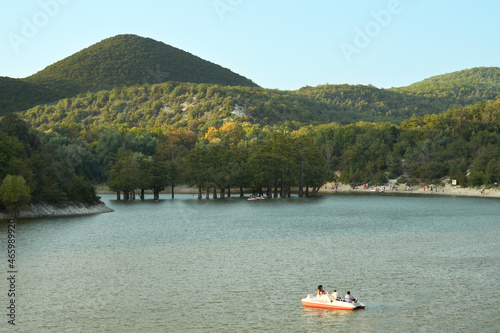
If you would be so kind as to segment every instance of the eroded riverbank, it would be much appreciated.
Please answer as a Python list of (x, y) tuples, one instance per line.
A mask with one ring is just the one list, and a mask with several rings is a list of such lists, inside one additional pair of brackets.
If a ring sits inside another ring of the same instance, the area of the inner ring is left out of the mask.
[[(29, 209), (20, 212), (18, 219), (25, 219), (40, 218), (62, 216), (70, 216), (87, 215), (112, 212), (115, 211), (101, 202), (91, 205), (87, 204), (71, 202), (72, 203), (56, 204), (48, 204), (44, 203), (38, 204), (31, 204)], [(5, 220), (10, 218), (10, 215), (4, 211), (0, 211), (0, 220)]]

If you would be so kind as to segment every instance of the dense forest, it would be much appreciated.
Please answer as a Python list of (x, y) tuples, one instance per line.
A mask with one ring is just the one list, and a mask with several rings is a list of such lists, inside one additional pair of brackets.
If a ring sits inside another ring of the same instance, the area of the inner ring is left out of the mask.
[[(266, 89), (256, 87), (226, 86), (172, 82), (151, 85), (146, 84), (88, 93), (61, 100), (57, 103), (41, 105), (27, 111), (22, 117), (33, 127), (44, 131), (55, 126), (72, 124), (80, 127), (88, 125), (97, 126), (104, 123), (144, 128), (150, 131), (172, 127), (204, 133), (210, 126), (219, 126), (225, 121), (243, 121), (263, 126), (279, 124), (291, 130), (295, 130), (306, 124), (316, 125), (333, 122), (341, 124), (355, 123), (359, 121), (400, 123), (409, 117), (438, 113), (456, 104), (460, 106), (471, 103), (476, 100), (469, 96), (467, 101), (459, 101), (451, 96), (452, 101), (447, 101), (444, 97), (415, 95), (380, 89), (369, 86), (331, 85), (303, 88), (297, 91), (285, 91)], [(483, 100), (499, 96), (494, 94), (494, 89), (482, 91), (482, 95), (476, 99)]]
[[(219, 127), (212, 127), (205, 133), (199, 133), (196, 143), (193, 132), (183, 133), (179, 132), (168, 134), (162, 139), (162, 135), (149, 134), (157, 140), (157, 147), (151, 161), (160, 156), (169, 156), (167, 165), (163, 165), (163, 170), (175, 170), (165, 180), (164, 186), (170, 186), (176, 183), (187, 183), (200, 189), (217, 188), (222, 192), (231, 187), (247, 187), (259, 192), (287, 195), (291, 186), (298, 187), (300, 194), (304, 188), (314, 191), (327, 181), (338, 181), (355, 185), (366, 183), (384, 184), (391, 178), (398, 178), (401, 183), (416, 184), (423, 182), (438, 184), (447, 177), (456, 178), (461, 186), (493, 185), (500, 179), (500, 101), (490, 105), (478, 104), (465, 108), (453, 109), (442, 114), (411, 118), (399, 126), (388, 123), (360, 123), (342, 126), (334, 123), (315, 126), (304, 126), (292, 132), (276, 127), (254, 125), (247, 123), (226, 122)], [(121, 165), (131, 163), (120, 163), (120, 159), (135, 155), (139, 164), (142, 159), (149, 159), (147, 152), (129, 147), (119, 147), (118, 160), (111, 164), (112, 178)], [(119, 185), (113, 188), (119, 190)]]
[(73, 201), (91, 203), (98, 201), (93, 187), (89, 181), (88, 167), (95, 167), (94, 158), (83, 144), (71, 143), (69, 139), (60, 135), (47, 134), (30, 129), (27, 124), (12, 113), (0, 120), (0, 182), (5, 183), (9, 176), (16, 176), (20, 182), (10, 184), (10, 188), (2, 186), (0, 192), (2, 207), (8, 206), (5, 199), (6, 193), (10, 195), (18, 191), (21, 184), (25, 184), (28, 188), (29, 201), (36, 203), (41, 202), (58, 203), (66, 201)]
[(384, 184), (390, 179), (395, 179), (404, 184), (439, 184), (452, 178), (462, 186), (494, 186), (500, 179), (500, 100), (489, 104), (478, 103), (467, 107), (451, 109), (439, 115), (429, 115), (407, 119), (400, 124), (360, 122), (346, 125), (334, 123), (301, 126), (293, 130), (281, 124), (264, 126), (242, 121), (226, 121), (194, 131), (186, 128), (166, 127), (138, 128), (127, 124), (97, 123), (79, 124), (72, 122), (55, 125), (44, 133), (28, 129), (27, 123), (13, 116), (2, 119), (2, 175), (22, 175), (32, 187), (34, 200), (44, 197), (56, 202), (70, 197), (93, 200), (94, 196), (87, 183), (107, 183), (112, 190), (122, 193), (126, 199), (135, 189), (140, 196), (146, 190), (152, 190), (157, 198), (159, 192), (167, 188), (174, 189), (176, 185), (187, 184), (198, 189), (199, 197), (216, 191), (223, 197), (233, 188), (247, 189), (272, 196), (290, 194), (292, 188), (298, 189), (300, 195), (314, 194), (326, 181), (338, 181), (355, 186), (363, 183)]

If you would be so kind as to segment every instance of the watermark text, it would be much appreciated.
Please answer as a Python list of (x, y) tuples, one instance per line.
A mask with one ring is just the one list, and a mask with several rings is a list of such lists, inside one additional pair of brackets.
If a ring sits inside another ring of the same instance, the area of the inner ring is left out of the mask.
[(52, 19), (57, 16), (60, 11), (62, 5), (68, 4), (71, 0), (41, 0), (38, 2), (40, 9), (30, 17), (23, 17), (21, 20), (21, 28), (19, 32), (9, 32), (7, 36), (12, 47), (16, 53), (19, 51), (20, 47), (26, 44), (37, 36), (40, 30), (46, 26), (50, 21)]
[(352, 57), (356, 54), (360, 54), (362, 50), (368, 47), (374, 38), (376, 38), (382, 31), (385, 28), (391, 23), (393, 16), (400, 14), (403, 9), (400, 0), (390, 0), (387, 5), (388, 8), (377, 11), (371, 11), (370, 15), (373, 19), (365, 24), (364, 29), (357, 26), (354, 29), (355, 34), (352, 43), (343, 42), (340, 44), (340, 48), (347, 62), (351, 63)]
[(7, 236), (8, 238), (7, 248), (8, 266), (7, 272), (8, 288), (7, 292), (8, 300), (7, 312), (8, 324), (15, 325), (16, 315), (16, 276), (17, 272), (16, 259), (16, 223), (15, 219), (9, 219), (7, 226), (8, 230)]
[(243, 0), (216, 0), (213, 2), (213, 6), (218, 15), (220, 20), (223, 21), (227, 12), (232, 12), (237, 7), (242, 4)]

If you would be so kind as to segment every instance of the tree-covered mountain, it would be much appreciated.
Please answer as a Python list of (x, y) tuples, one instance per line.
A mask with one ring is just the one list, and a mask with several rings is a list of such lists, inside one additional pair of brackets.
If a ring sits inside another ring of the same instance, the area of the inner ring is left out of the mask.
[(28, 109), (37, 105), (42, 104), (59, 99), (61, 96), (54, 91), (48, 88), (24, 81), (20, 79), (16, 79), (7, 77), (0, 77), (0, 117), (11, 112), (16, 112)]
[(399, 123), (408, 118), (414, 115), (418, 116), (427, 114), (438, 113), (448, 108), (448, 105), (443, 105), (439, 99), (431, 96), (412, 95), (384, 89), (380, 89), (373, 86), (355, 85), (322, 85), (314, 87), (303, 87), (296, 92), (321, 105), (327, 111), (330, 116), (326, 121), (334, 121), (343, 124), (354, 123), (359, 121), (380, 122), (387, 121), (395, 123)]
[(122, 86), (150, 83), (151, 84), (172, 81), (227, 85), (258, 86), (250, 80), (227, 69), (179, 49), (155, 40), (134, 35), (118, 35), (95, 44), (64, 59), (25, 79), (28, 82), (44, 85), (65, 93), (74, 95), (90, 91), (97, 91)]
[(480, 102), (494, 101), (500, 98), (500, 67), (480, 67), (432, 77), (405, 87), (388, 89), (380, 89), (372, 86), (352, 85), (322, 85), (315, 87), (306, 87), (299, 89), (297, 93), (305, 95), (317, 102), (321, 103), (335, 115), (335, 121), (341, 123), (353, 123), (357, 121), (389, 121), (397, 124), (413, 116), (423, 116), (427, 114), (438, 114), (450, 108), (467, 106)]
[(39, 104), (45, 104), (90, 91), (94, 92), (107, 89), (138, 84), (151, 84), (171, 81), (216, 84), (224, 86), (243, 86), (258, 87), (254, 82), (221, 66), (202, 59), (187, 52), (155, 40), (132, 35), (120, 35), (104, 40), (74, 54), (47, 67), (42, 71), (23, 79), (14, 79), (0, 76), (0, 115), (22, 111)]
[(456, 106), (464, 106), (487, 100), (494, 100), (500, 96), (500, 68), (496, 67), (477, 67), (446, 74), (435, 76), (429, 78), (405, 87), (391, 89), (392, 91), (405, 93), (413, 95), (425, 96), (431, 98), (438, 98), (444, 103), (448, 104), (449, 107)]
[(394, 90), (412, 90), (417, 91), (420, 93), (434, 91), (433, 86), (438, 84), (449, 85), (453, 84), (458, 85), (479, 85), (499, 89), (500, 87), (500, 68), (496, 67), (477, 67), (475, 68), (467, 69), (446, 74), (439, 75), (428, 78), (421, 81), (402, 88), (397, 88)]
[[(200, 124), (222, 121), (230, 117), (265, 125), (278, 123), (315, 124), (333, 122), (344, 124), (354, 123), (359, 121), (400, 123), (413, 116), (423, 116), (427, 114), (437, 114), (452, 107), (460, 107), (480, 102), (486, 102), (498, 99), (500, 95), (499, 84), (494, 81), (482, 84), (478, 82), (476, 86), (462, 78), (463, 84), (450, 80), (439, 84), (449, 87), (440, 92), (438, 88), (431, 89), (435, 83), (421, 83), (405, 88), (391, 89), (380, 89), (372, 86), (354, 85), (322, 85), (314, 87), (305, 87), (295, 91), (282, 91), (255, 87), (229, 86), (172, 82), (151, 85), (147, 84), (116, 88), (95, 93), (83, 93), (76, 97), (63, 99), (57, 103), (36, 106), (36, 117), (31, 109), (27, 114), (33, 126), (57, 124), (74, 120), (78, 122), (108, 121), (121, 124), (126, 123), (136, 126), (149, 127), (171, 125), (182, 128), (196, 129)], [(473, 71), (477, 75), (478, 71)]]
[[(195, 112), (194, 118), (200, 118), (204, 121), (214, 117), (219, 121), (235, 110), (243, 110), (248, 119), (259, 124), (272, 124), (278, 122), (319, 123), (335, 122), (345, 124), (361, 121), (386, 121), (398, 123), (415, 115), (436, 114), (453, 107), (461, 107), (480, 102), (495, 100), (500, 97), (499, 67), (476, 68), (433, 77), (403, 88), (381, 89), (372, 86), (352, 85), (322, 85), (315, 87), (305, 87), (295, 91), (284, 91), (260, 89), (251, 81), (220, 66), (155, 40), (132, 35), (119, 35), (102, 41), (58, 62), (31, 76), (22, 80), (5, 78), (0, 81), (0, 115), (25, 110), (36, 105), (50, 103), (52, 104), (42, 107), (50, 112), (58, 100), (79, 95), (118, 88), (127, 104), (127, 112), (138, 113), (143, 106), (132, 101), (126, 92), (133, 90), (149, 93), (153, 90), (158, 91), (156, 83), (164, 83), (179, 90), (187, 90), (172, 100), (172, 91), (166, 88), (162, 107), (171, 111), (168, 115), (179, 120), (182, 127)], [(157, 102), (160, 97), (156, 94), (147, 98)], [(176, 100), (182, 105), (182, 112), (175, 108)], [(217, 94), (203, 95), (208, 90), (217, 91)], [(54, 115), (46, 114), (43, 119), (54, 118)], [(143, 119), (141, 115), (135, 114), (134, 119)], [(209, 89), (199, 84), (210, 84)], [(149, 121), (156, 116), (148, 116)], [(233, 88), (238, 85), (245, 88)]]
[[(423, 116), (429, 114), (438, 114), (452, 107), (460, 107), (469, 104), (451, 92), (445, 96), (428, 94), (424, 90), (420, 93), (358, 85), (325, 85), (314, 87), (305, 87), (295, 91), (282, 91), (255, 87), (229, 86), (172, 82), (150, 85), (138, 85), (91, 93), (81, 94), (77, 97), (64, 99), (55, 104), (41, 105), (27, 111), (23, 116), (33, 127), (47, 130), (55, 126), (72, 124), (78, 126), (105, 124), (123, 125), (151, 130), (170, 127), (204, 132), (208, 127), (232, 120), (247, 122), (262, 125), (272, 125), (279, 124), (293, 130), (305, 124), (321, 124), (333, 122), (347, 124), (363, 121), (372, 122), (389, 122), (397, 124), (414, 116)], [(468, 102), (486, 102), (500, 98), (494, 81), (482, 90), (478, 90), (468, 98)]]

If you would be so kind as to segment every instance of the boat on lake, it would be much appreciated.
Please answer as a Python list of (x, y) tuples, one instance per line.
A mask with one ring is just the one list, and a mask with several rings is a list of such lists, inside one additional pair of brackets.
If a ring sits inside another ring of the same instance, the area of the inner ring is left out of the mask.
[(261, 196), (252, 196), (248, 199), (246, 200), (250, 201), (265, 200), (265, 198)]
[(356, 300), (351, 303), (345, 302), (347, 301), (341, 300), (332, 301), (327, 297), (323, 296), (319, 297), (308, 294), (307, 297), (301, 300), (304, 307), (313, 307), (327, 309), (343, 310), (347, 310), (364, 309), (366, 305)]

